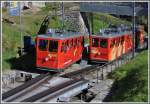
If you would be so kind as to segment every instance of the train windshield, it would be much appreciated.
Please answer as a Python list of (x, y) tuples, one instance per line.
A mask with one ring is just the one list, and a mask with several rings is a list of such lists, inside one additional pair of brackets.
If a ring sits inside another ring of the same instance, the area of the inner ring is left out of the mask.
[(50, 40), (49, 45), (49, 52), (57, 52), (58, 50), (58, 41), (54, 40)]
[(92, 41), (92, 46), (94, 47), (98, 47), (98, 45), (99, 39), (97, 38), (93, 38)]
[(40, 39), (39, 42), (39, 47), (38, 45), (39, 49), (39, 50), (44, 51), (48, 50), (47, 49), (48, 44), (48, 40)]
[(103, 48), (107, 48), (107, 39), (101, 39), (100, 43), (100, 47)]

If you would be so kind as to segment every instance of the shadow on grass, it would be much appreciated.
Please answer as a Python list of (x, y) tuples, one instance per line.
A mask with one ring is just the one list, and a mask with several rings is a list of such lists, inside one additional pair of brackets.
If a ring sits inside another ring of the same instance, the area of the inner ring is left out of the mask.
[(136, 69), (132, 69), (132, 71), (128, 72), (126, 76), (127, 77), (125, 77), (118, 81), (117, 79), (112, 86), (112, 88), (110, 90), (109, 94), (105, 97), (103, 101), (106, 102), (124, 102), (122, 101), (128, 102), (126, 101), (135, 102), (147, 102), (148, 96), (147, 81), (141, 76), (142, 72), (140, 71), (142, 68), (139, 68), (140, 70)]
[(46, 73), (49, 71), (45, 71), (37, 69), (36, 70), (35, 64), (36, 56), (35, 58), (35, 53), (29, 53), (27, 54), (20, 56), (22, 57), (16, 58), (14, 57), (10, 59), (6, 60), (6, 62), (10, 64), (12, 70), (15, 70), (13, 69), (18, 70), (28, 72), (42, 74), (42, 73)]

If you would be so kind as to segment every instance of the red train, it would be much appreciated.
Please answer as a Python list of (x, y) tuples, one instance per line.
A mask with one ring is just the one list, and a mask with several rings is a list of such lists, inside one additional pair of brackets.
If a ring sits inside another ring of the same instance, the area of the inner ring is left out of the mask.
[(89, 57), (89, 61), (101, 61), (99, 62), (103, 63), (107, 62), (112, 61), (120, 57), (124, 54), (128, 53), (132, 48), (132, 31), (127, 31), (121, 32), (113, 31), (113, 29), (107, 29), (109, 30), (105, 30), (103, 33), (95, 35), (90, 36)]
[(64, 34), (58, 33), (51, 33), (53, 34), (42, 35), (38, 35), (36, 38), (36, 67), (38, 67), (42, 69), (53, 69), (51, 70), (57, 69), (57, 71), (61, 71), (70, 65), (81, 60), (82, 56), (83, 48), (83, 35), (81, 35), (78, 33), (62, 33)]
[[(58, 33), (54, 33), (43, 35), (41, 35), (41, 34), (36, 37), (36, 67), (42, 69), (46, 69), (56, 71), (61, 71), (70, 65), (77, 62), (80, 62), (82, 58), (84, 46), (84, 42), (85, 36), (82, 35), (78, 33), (68, 32), (69, 33), (62, 33), (64, 34)], [(125, 54), (132, 50), (133, 46), (132, 39), (132, 31), (129, 29), (120, 30), (120, 32), (117, 32), (119, 31), (112, 28), (108, 29), (105, 29), (104, 33), (103, 34), (101, 33), (96, 35), (92, 35), (89, 37), (90, 41), (89, 48), (87, 54), (89, 62), (92, 61), (97, 61), (103, 63), (115, 60)], [(137, 37), (141, 37), (141, 33), (143, 36), (143, 31), (139, 31), (135, 33)], [(140, 43), (143, 43), (143, 38), (145, 37), (140, 38)]]
[(144, 26), (140, 25), (138, 26), (136, 26), (135, 33), (136, 31), (135, 40), (135, 46), (136, 50), (138, 48), (143, 48), (144, 46)]

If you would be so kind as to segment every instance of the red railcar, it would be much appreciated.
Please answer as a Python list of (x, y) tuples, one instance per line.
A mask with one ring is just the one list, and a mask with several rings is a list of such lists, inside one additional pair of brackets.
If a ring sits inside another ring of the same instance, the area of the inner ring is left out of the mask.
[(140, 25), (136, 27), (135, 34), (135, 48), (142, 48), (144, 45), (144, 26)]
[(36, 67), (43, 69), (47, 69), (57, 71), (61, 71), (70, 65), (76, 62), (81, 60), (82, 56), (83, 46), (83, 36), (78, 33), (68, 33), (64, 34), (57, 33), (53, 34), (43, 35), (38, 35), (36, 38)]
[(118, 32), (113, 33), (97, 35), (92, 35), (90, 36), (89, 57), (89, 61), (95, 61), (103, 63), (107, 62), (112, 61), (122, 56), (122, 55), (127, 53), (128, 52), (132, 49), (132, 37), (131, 33), (133, 32), (129, 31), (131, 32), (124, 32), (116, 33)]

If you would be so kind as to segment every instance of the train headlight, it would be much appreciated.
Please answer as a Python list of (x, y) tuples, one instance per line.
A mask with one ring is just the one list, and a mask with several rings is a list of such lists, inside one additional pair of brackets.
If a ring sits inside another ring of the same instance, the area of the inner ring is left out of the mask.
[(47, 57), (46, 56), (45, 61), (48, 61), (50, 59)]
[(102, 53), (98, 52), (98, 56), (99, 55)]

